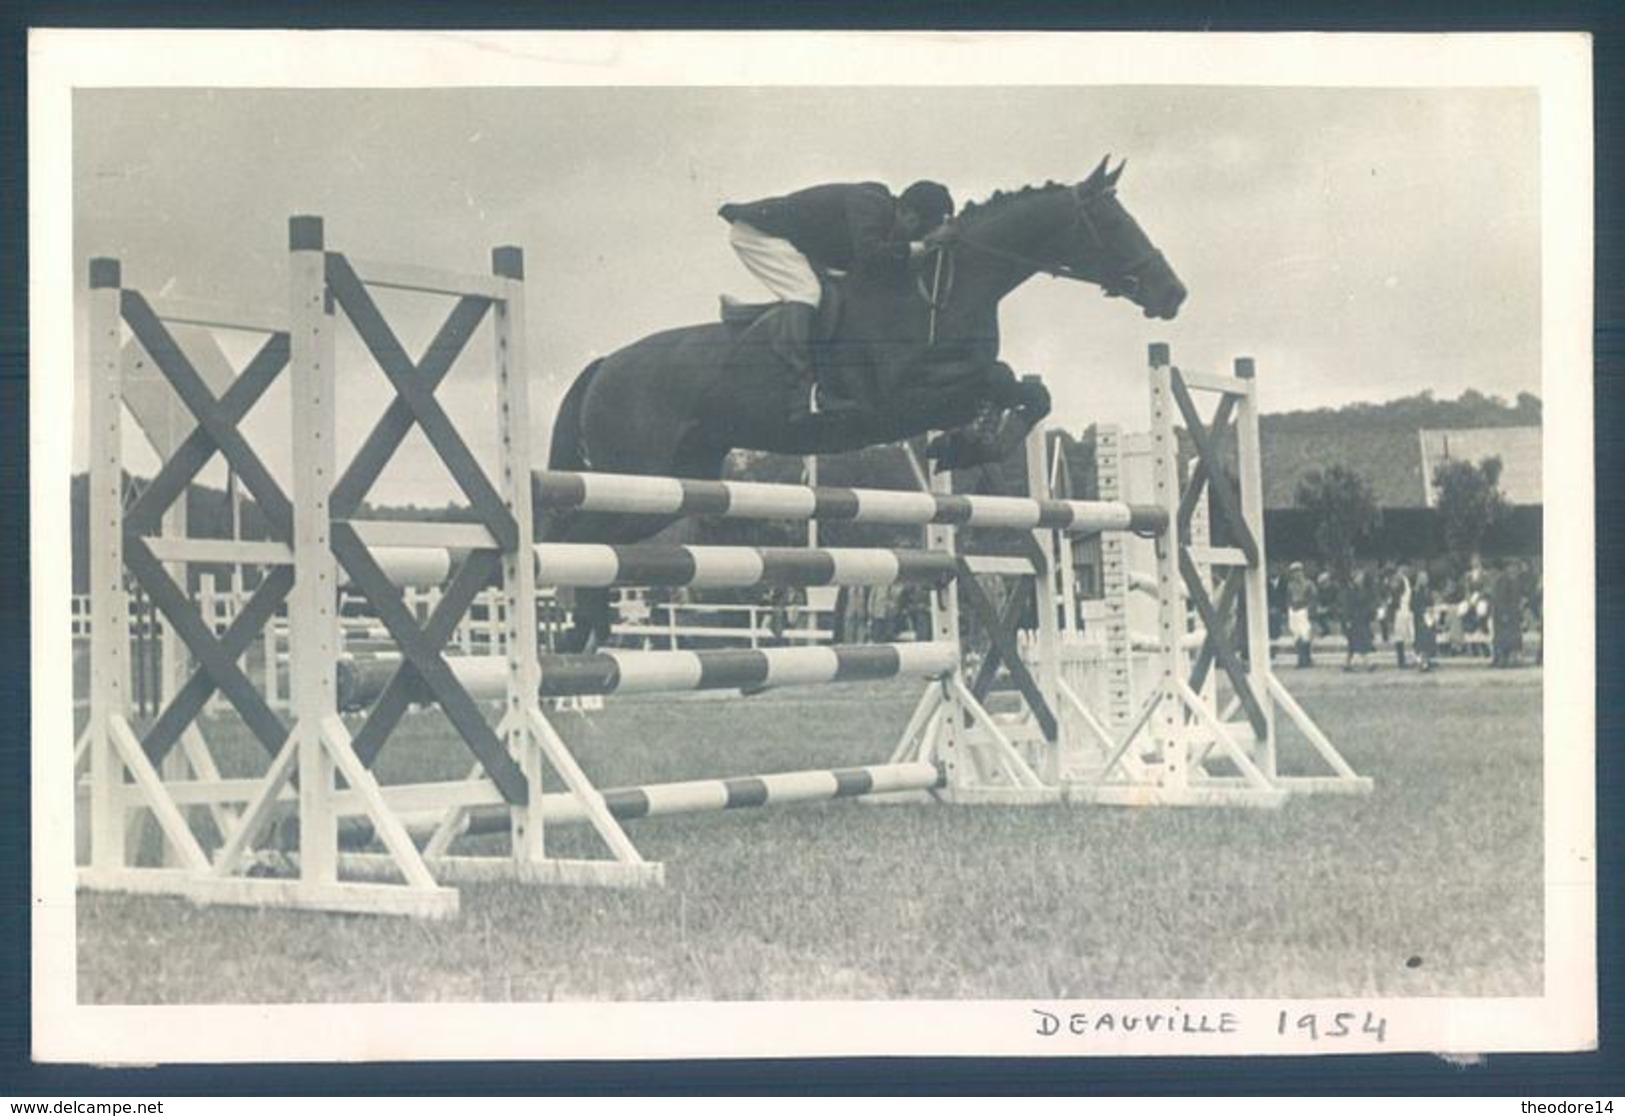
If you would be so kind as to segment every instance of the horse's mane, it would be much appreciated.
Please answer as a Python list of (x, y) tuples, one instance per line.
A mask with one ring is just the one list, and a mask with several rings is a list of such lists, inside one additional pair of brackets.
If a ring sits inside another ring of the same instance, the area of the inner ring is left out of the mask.
[(1041, 185), (1028, 185), (1012, 191), (996, 191), (988, 198), (980, 202), (967, 202), (958, 215), (958, 219), (967, 220), (982, 219), (996, 214), (1014, 203), (1038, 195), (1045, 195), (1073, 188), (1071, 183), (1048, 181)]

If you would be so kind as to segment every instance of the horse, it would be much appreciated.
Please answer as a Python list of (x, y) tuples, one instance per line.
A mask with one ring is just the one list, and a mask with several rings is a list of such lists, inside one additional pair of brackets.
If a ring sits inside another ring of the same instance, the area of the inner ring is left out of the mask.
[[(729, 451), (741, 449), (799, 455), (840, 453), (944, 430), (927, 451), (943, 469), (1002, 459), (1049, 410), (1049, 396), (1038, 381), (1023, 381), (999, 358), (999, 301), (1038, 272), (1085, 282), (1137, 306), (1147, 318), (1173, 319), (1186, 296), (1186, 287), (1116, 195), (1123, 164), (1109, 171), (1109, 155), (1081, 183), (1045, 183), (995, 195), (950, 219), (902, 277), (857, 272), (843, 277), (823, 276), (826, 294), (811, 348), (820, 391), (836, 385), (859, 405), (790, 421), (790, 392), (801, 390), (777, 353), (773, 304), (715, 322), (655, 333), (590, 363), (567, 390), (554, 421), (548, 464), (550, 470), (612, 472), (695, 479), (719, 479)], [(670, 524), (664, 517), (543, 509), (541, 536), (550, 541), (635, 544)], [(607, 637), (607, 593), (577, 592), (577, 617)]]

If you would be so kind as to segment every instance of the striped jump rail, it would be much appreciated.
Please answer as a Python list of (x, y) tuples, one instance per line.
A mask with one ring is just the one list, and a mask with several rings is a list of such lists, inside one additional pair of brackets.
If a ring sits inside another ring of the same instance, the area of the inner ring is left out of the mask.
[[(714, 779), (605, 790), (601, 793), (609, 813), (620, 821), (688, 813), (711, 812), (941, 788), (946, 785), (946, 771), (933, 763), (910, 763)], [(510, 832), (509, 810), (499, 807), (476, 807), (469, 811), (463, 834), (473, 836)], [(569, 793), (550, 793), (543, 796), (543, 821), (554, 824), (573, 824), (587, 821), (586, 812)]]
[[(946, 770), (933, 763), (913, 762), (821, 770), (811, 770), (606, 789), (600, 793), (611, 816), (622, 821), (683, 814), (704, 813), (940, 789), (946, 785)], [(512, 823), (508, 808), (497, 805), (479, 805), (468, 808), (455, 836), (508, 835)], [(581, 803), (570, 793), (552, 792), (543, 795), (543, 819), (547, 825), (573, 825), (589, 821)], [(342, 823), (343, 843), (351, 849), (371, 842), (374, 831), (368, 819), (353, 816)], [(444, 810), (404, 816), (403, 820), (413, 836), (422, 841), (440, 825)]]
[[(790, 685), (816, 685), (907, 677), (941, 678), (958, 668), (958, 647), (940, 641), (846, 646), (686, 651), (642, 651), (612, 650), (583, 655), (541, 655), (541, 698), (583, 695), (661, 693), (725, 689), (756, 689)], [(365, 709), (378, 698), (402, 661), (397, 656), (343, 660), (338, 671), (339, 708), (350, 710)], [(446, 656), (446, 661), (460, 685), (476, 700), (500, 700), (507, 694), (508, 670), (505, 656)]]
[[(654, 587), (740, 588), (763, 586), (869, 586), (907, 583), (941, 585), (954, 578), (956, 566), (952, 555), (909, 549), (706, 546), (648, 544), (614, 545), (575, 543), (542, 543), (534, 545), (538, 585), (561, 587), (604, 587), (623, 585)], [(373, 548), (372, 555), (394, 585), (420, 587), (444, 584), (465, 553), (454, 548), (384, 546)]]
[(612, 474), (547, 471), (536, 474), (534, 490), (539, 509), (670, 516), (715, 516), (732, 518), (842, 521), (902, 525), (940, 524), (998, 529), (1049, 529), (1082, 534), (1110, 531), (1159, 532), (1167, 525), (1165, 508), (1111, 501), (1042, 500), (1024, 497), (933, 494), (928, 492), (684, 479)]

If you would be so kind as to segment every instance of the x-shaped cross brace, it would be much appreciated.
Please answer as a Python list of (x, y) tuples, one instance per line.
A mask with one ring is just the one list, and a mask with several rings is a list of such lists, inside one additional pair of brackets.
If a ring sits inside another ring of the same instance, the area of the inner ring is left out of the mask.
[[(1179, 529), (1182, 536), (1187, 536), (1192, 512), (1205, 487), (1209, 489), (1231, 535), (1249, 563), (1257, 565), (1259, 549), (1230, 485), (1216, 482), (1224, 475), (1215, 435), (1227, 428), (1234, 405), (1235, 396), (1225, 395), (1218, 406), (1211, 429), (1203, 423), (1183, 378), (1176, 367), (1171, 372), (1172, 393), (1181, 413), (1197, 454), (1197, 462), (1190, 481), (1183, 491), (1179, 509)], [(1210, 476), (1216, 480), (1208, 484)]]
[(141, 743), (154, 763), (165, 757), (217, 688), (237, 710), (262, 746), (275, 756), (289, 731), (236, 662), (276, 612), (294, 582), (291, 567), (274, 568), (264, 579), (224, 634), (218, 638), (149, 547), (146, 533), (159, 529), (165, 512), (176, 500), (184, 498), (190, 484), (217, 452), (227, 460), (255, 500), (275, 536), (287, 542), (292, 539), (292, 509), (283, 492), (239, 429), (239, 424), (288, 363), (289, 341), (287, 333), (273, 333), (218, 401), (158, 315), (137, 291), (123, 290), (120, 299), (122, 316), (198, 424), (124, 517), (125, 563), (199, 663), (199, 668), (168, 703)]
[[(518, 525), (434, 394), (489, 309), (489, 299), (470, 295), (458, 300), (420, 361), (411, 360), (351, 265), (338, 253), (326, 256), (326, 277), (330, 290), (397, 393), (333, 490), (331, 541), (335, 557), (401, 650), (403, 662), (356, 738), (356, 754), (370, 766), (412, 700), (429, 697), (436, 701), (509, 803), (524, 804), (530, 791), (523, 773), (444, 659), (442, 647), (477, 595), (500, 569), (500, 555), (529, 544), (518, 538)], [(354, 527), (348, 522), (414, 424), (421, 429), (491, 535), (496, 549), (476, 552), (464, 565), (426, 624), (421, 627)]]

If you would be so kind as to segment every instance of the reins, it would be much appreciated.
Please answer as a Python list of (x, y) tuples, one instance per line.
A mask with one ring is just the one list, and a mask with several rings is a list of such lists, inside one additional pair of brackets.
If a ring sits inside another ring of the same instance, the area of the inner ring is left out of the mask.
[[(936, 257), (931, 289), (927, 291), (921, 276), (915, 275), (916, 289), (929, 308), (928, 327), (928, 347), (935, 345), (936, 324), (938, 311), (945, 308), (952, 293), (956, 258), (947, 246), (935, 247)], [(944, 285), (944, 271), (948, 276)]]
[[(998, 259), (1020, 264), (1053, 277), (1083, 282), (1099, 282), (1065, 264), (1053, 265), (1039, 259), (974, 240), (956, 232), (950, 232), (949, 236), (930, 249), (937, 255), (931, 284), (928, 290), (922, 276), (915, 275), (917, 292), (929, 308), (928, 344), (935, 345), (937, 313), (945, 309), (952, 296), (956, 267), (955, 248), (964, 246)], [(1100, 284), (1109, 296), (1118, 296), (1138, 285), (1137, 272), (1147, 264), (1163, 258), (1162, 251), (1152, 248), (1118, 270), (1118, 280)], [(1081, 223), (1099, 249), (1110, 248), (1088, 211), (1090, 202), (1097, 198), (1109, 196), (1113, 191), (1109, 190), (1084, 196), (1074, 187), (1074, 228)]]

